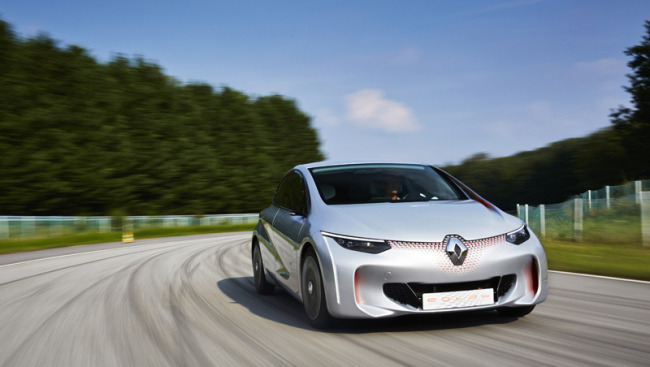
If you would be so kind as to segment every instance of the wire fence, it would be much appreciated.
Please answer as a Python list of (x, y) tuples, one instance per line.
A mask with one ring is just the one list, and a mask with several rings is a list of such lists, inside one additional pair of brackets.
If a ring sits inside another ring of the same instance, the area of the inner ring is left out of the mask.
[(611, 243), (642, 244), (650, 247), (650, 180), (643, 180), (631, 182), (620, 186), (607, 186), (598, 190), (590, 190), (562, 203), (534, 206), (526, 205), (517, 205), (517, 214), (519, 218), (527, 222), (533, 231), (543, 237), (602, 243)]
[(113, 232), (120, 232), (127, 228), (131, 230), (145, 228), (181, 227), (196, 226), (204, 226), (238, 224), (255, 224), (258, 219), (258, 214), (219, 214), (217, 215), (191, 216), (178, 215), (170, 216), (129, 216), (125, 217), (91, 216), (0, 216), (0, 240), (7, 239), (22, 239), (40, 237), (47, 237), (90, 232), (104, 233)]

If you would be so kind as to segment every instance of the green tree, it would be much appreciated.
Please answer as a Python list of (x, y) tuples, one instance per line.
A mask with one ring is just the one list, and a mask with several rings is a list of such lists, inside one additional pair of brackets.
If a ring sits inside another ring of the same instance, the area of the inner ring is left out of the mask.
[(650, 177), (650, 162), (647, 158), (650, 154), (650, 114), (650, 21), (646, 21), (644, 25), (646, 32), (640, 44), (630, 47), (624, 51), (626, 55), (632, 58), (627, 64), (633, 71), (627, 75), (630, 85), (623, 88), (631, 95), (632, 108), (620, 107), (612, 112), (610, 116), (613, 123), (617, 128), (628, 158), (625, 163), (626, 171), (630, 179)]
[(644, 25), (646, 29), (646, 33), (642, 38), (642, 42), (638, 45), (630, 47), (624, 51), (626, 55), (633, 58), (627, 64), (632, 70), (631, 74), (626, 74), (631, 85), (623, 88), (631, 95), (631, 101), (634, 107), (630, 108), (621, 107), (612, 113), (612, 122), (616, 124), (626, 124), (635, 123), (650, 124), (650, 21), (646, 21)]
[(317, 135), (308, 118), (291, 99), (276, 95), (253, 98), (226, 86), (218, 90), (207, 84), (183, 84), (166, 75), (160, 66), (141, 57), (131, 58), (120, 55), (103, 64), (96, 61), (82, 48), (75, 46), (63, 47), (45, 34), (27, 40), (16, 37), (7, 23), (0, 20), (0, 193), (0, 215), (153, 214), (197, 214), (259, 211), (270, 202), (279, 179), (293, 165), (322, 159)]

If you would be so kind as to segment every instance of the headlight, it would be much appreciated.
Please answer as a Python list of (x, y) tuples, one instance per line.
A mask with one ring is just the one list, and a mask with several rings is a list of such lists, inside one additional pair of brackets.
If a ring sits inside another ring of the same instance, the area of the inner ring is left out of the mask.
[(330, 234), (332, 233), (322, 232), (323, 235), (333, 239), (337, 243), (342, 247), (351, 250), (370, 253), (380, 253), (387, 250), (392, 247), (386, 242), (382, 240), (367, 239), (345, 236)]
[(526, 225), (523, 225), (523, 226), (515, 231), (506, 234), (506, 238), (507, 242), (517, 245), (519, 245), (526, 241), (530, 238), (530, 234), (528, 230)]

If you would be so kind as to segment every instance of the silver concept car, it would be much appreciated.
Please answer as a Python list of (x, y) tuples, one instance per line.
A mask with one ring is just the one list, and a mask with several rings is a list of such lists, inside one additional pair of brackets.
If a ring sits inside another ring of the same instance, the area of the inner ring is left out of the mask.
[(456, 179), (438, 168), (426, 165), (395, 163), (355, 163), (335, 164), (322, 162), (297, 166), (286, 174), (278, 186), (272, 205), (262, 211), (253, 235), (251, 251), (255, 286), (259, 294), (269, 294), (278, 284), (303, 302), (306, 314), (312, 325), (318, 328), (326, 327), (333, 318), (374, 318), (400, 315), (494, 309), (507, 316), (524, 316), (547, 297), (547, 265), (544, 249), (534, 233), (520, 220), (499, 210)]

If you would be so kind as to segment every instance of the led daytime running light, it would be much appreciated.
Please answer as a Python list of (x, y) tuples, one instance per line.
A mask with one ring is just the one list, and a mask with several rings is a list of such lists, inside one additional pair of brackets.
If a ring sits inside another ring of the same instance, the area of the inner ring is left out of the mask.
[(322, 232), (323, 235), (333, 239), (334, 241), (342, 247), (350, 250), (369, 253), (380, 253), (387, 250), (392, 247), (386, 242), (387, 241), (370, 239), (351, 237), (331, 234), (326, 232)]

